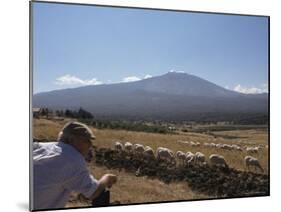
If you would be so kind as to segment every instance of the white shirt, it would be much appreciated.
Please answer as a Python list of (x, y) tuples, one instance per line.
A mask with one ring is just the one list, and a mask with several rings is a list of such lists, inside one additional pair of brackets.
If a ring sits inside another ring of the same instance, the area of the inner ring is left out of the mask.
[(33, 143), (33, 173), (34, 209), (46, 209), (63, 208), (68, 201), (70, 193), (74, 191), (84, 194), (88, 198), (97, 190), (98, 182), (88, 171), (84, 157), (72, 146), (61, 142), (52, 142), (48, 143)]

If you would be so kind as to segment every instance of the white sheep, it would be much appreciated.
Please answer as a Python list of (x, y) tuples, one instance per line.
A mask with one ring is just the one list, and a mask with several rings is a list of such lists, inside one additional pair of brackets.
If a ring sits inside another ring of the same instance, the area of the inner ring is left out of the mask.
[(146, 146), (144, 151), (143, 154), (144, 157), (149, 159), (154, 158), (155, 158), (154, 151), (153, 150), (150, 146)]
[(143, 153), (145, 149), (143, 145), (141, 144), (134, 144), (133, 147), (134, 152), (137, 154), (142, 154)]
[(191, 152), (187, 152), (186, 155), (186, 163), (189, 165), (193, 163), (194, 165), (195, 161), (195, 155)]
[(188, 141), (178, 140), (177, 141), (179, 143), (186, 144), (190, 143)]
[(202, 165), (205, 161), (205, 155), (204, 154), (200, 152), (196, 152), (195, 155), (195, 163), (198, 164)]
[(176, 154), (176, 155), (177, 160), (178, 158), (179, 164), (184, 164), (186, 159), (186, 157), (185, 153), (181, 151), (177, 151)]
[(204, 142), (203, 145), (205, 147), (211, 147), (211, 144), (206, 142)]
[(239, 146), (235, 144), (232, 144), (231, 147), (233, 150), (242, 151), (242, 148)]
[(216, 144), (214, 143), (210, 143), (210, 147), (211, 147), (215, 148), (216, 146)]
[(173, 151), (167, 148), (162, 147), (158, 147), (156, 151), (156, 156), (157, 160), (163, 160), (170, 163), (174, 163), (175, 161), (175, 157)]
[(124, 148), (123, 149), (123, 144), (117, 141), (116, 141), (114, 145), (115, 150), (119, 151), (117, 152), (122, 152)]
[(223, 166), (227, 168), (228, 168), (228, 166), (226, 162), (224, 157), (220, 155), (216, 154), (213, 154), (209, 156), (210, 165), (213, 166)]
[(219, 143), (214, 145), (216, 145), (216, 148), (222, 149), (223, 146), (224, 145)]
[(128, 142), (127, 141), (124, 145), (124, 148), (126, 152), (132, 152), (133, 148), (133, 147), (132, 143)]
[(246, 147), (246, 152), (249, 153), (258, 153), (258, 152), (260, 148), (258, 147)]
[(222, 144), (221, 149), (230, 150), (232, 150), (232, 146), (228, 144)]
[(263, 168), (262, 168), (258, 159), (254, 157), (250, 156), (245, 156), (244, 160), (245, 162), (246, 167), (250, 172), (250, 167), (254, 167), (255, 168), (255, 172), (257, 168), (261, 170), (261, 172), (264, 172)]

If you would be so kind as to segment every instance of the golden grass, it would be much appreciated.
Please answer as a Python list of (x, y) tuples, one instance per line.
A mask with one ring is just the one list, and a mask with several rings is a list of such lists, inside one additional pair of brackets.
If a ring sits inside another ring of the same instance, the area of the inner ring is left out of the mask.
[[(132, 143), (139, 143), (144, 145), (148, 145), (155, 149), (160, 146), (167, 147), (174, 151), (180, 150), (186, 152), (188, 151), (195, 152), (199, 151), (208, 156), (215, 153), (223, 155), (231, 167), (242, 170), (245, 169), (244, 164), (244, 158), (247, 154), (246, 152), (230, 151), (202, 146), (204, 142), (212, 143), (239, 144), (244, 147), (249, 146), (254, 146), (260, 144), (268, 145), (268, 139), (267, 130), (263, 130), (259, 129), (255, 130), (247, 130), (225, 131), (215, 132), (216, 136), (199, 133), (166, 134), (127, 131), (123, 130), (99, 129), (92, 128), (93, 131), (97, 139), (95, 140), (93, 144), (100, 147), (112, 148), (116, 140), (120, 141), (124, 143), (128, 141)], [(62, 121), (57, 121), (42, 119), (34, 119), (34, 137), (44, 139), (56, 140), (58, 134), (63, 125), (70, 119), (66, 119)], [(262, 166), (267, 173), (268, 167), (268, 149), (264, 148), (257, 154), (252, 155), (258, 158)], [(176, 142), (180, 140), (198, 142), (202, 143), (200, 147), (192, 147), (187, 144)], [(234, 136), (239, 137), (234, 139), (228, 139), (220, 136)]]
[[(183, 182), (174, 183), (166, 184), (158, 179), (154, 179), (145, 177), (137, 177), (131, 173), (126, 172), (123, 170), (120, 171), (116, 170), (109, 170), (103, 167), (92, 166), (91, 169), (92, 174), (97, 178), (100, 178), (103, 174), (110, 173), (118, 175), (118, 181), (111, 189), (111, 202), (119, 201), (123, 204), (138, 203), (152, 202), (171, 201), (183, 200), (200, 199), (206, 199), (211, 197), (201, 194), (195, 193), (188, 187), (187, 183)], [(70, 201), (65, 207), (77, 207), (90, 206), (88, 202)]]
[(58, 121), (50, 120), (40, 118), (42, 119), (33, 119), (33, 138), (41, 139), (56, 140), (59, 132), (60, 132), (61, 129), (68, 120)]
[[(244, 130), (228, 131), (214, 132), (217, 136), (198, 133), (164, 134), (138, 132), (134, 132), (122, 130), (98, 129), (92, 128), (97, 139), (92, 143), (98, 147), (113, 148), (113, 144), (117, 140), (124, 143), (127, 141), (134, 143), (140, 143), (144, 145), (148, 145), (155, 149), (160, 146), (167, 147), (175, 151), (181, 150), (185, 152), (189, 151), (194, 152), (200, 151), (208, 157), (215, 152), (224, 156), (229, 166), (237, 169), (244, 170), (244, 159), (246, 152), (231, 151), (206, 147), (202, 145), (204, 142), (213, 143), (239, 144), (243, 146), (252, 146), (260, 144), (267, 145), (268, 136), (266, 130)], [(176, 183), (166, 184), (156, 179), (149, 179), (145, 177), (137, 177), (130, 173), (116, 170), (109, 170), (103, 167), (91, 167), (91, 171), (97, 179), (104, 174), (109, 172), (117, 174), (119, 181), (111, 190), (112, 201), (119, 201), (124, 204), (129, 203), (152, 202), (164, 201), (181, 200), (209, 198), (206, 196), (192, 192), (186, 183)], [(33, 138), (56, 140), (59, 131), (68, 120), (58, 121), (42, 119), (34, 119), (33, 126)], [(255, 155), (260, 161), (263, 168), (267, 173), (268, 167), (268, 149), (263, 148), (259, 153)], [(201, 142), (201, 147), (191, 147), (187, 144), (176, 142), (179, 140)], [(88, 204), (74, 201), (69, 203), (67, 207), (85, 206)], [(230, 139), (222, 136), (234, 136), (239, 138)], [(251, 142), (251, 145), (244, 143)]]

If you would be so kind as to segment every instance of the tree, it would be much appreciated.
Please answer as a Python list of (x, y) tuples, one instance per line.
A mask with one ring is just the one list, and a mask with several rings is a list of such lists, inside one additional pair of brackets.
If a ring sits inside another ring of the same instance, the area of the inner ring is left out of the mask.
[(73, 115), (73, 114), (71, 110), (66, 109), (65, 112), (64, 116), (65, 115), (67, 117), (71, 117), (72, 119)]
[(78, 117), (84, 119), (92, 119), (93, 117), (93, 115), (89, 112), (85, 110), (82, 108), (81, 107), (78, 111)]

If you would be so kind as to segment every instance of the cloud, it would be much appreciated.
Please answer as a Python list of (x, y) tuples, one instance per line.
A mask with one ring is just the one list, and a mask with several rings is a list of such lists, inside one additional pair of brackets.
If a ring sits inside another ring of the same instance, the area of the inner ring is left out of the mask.
[(69, 75), (68, 74), (63, 76), (62, 76), (56, 79), (55, 84), (63, 86), (65, 85), (72, 86), (79, 86), (92, 85), (96, 85), (103, 84), (103, 82), (99, 81), (95, 78), (93, 78), (89, 80), (83, 80), (75, 76)]
[(148, 74), (146, 75), (145, 75), (143, 79), (147, 79), (152, 77), (152, 76)]
[(122, 82), (130, 82), (137, 81), (141, 80), (141, 78), (134, 76), (131, 76), (123, 78)]
[(241, 93), (248, 94), (255, 94), (268, 92), (267, 85), (268, 84), (262, 84), (260, 88), (256, 87), (244, 87), (239, 84), (236, 86), (235, 86), (233, 90)]
[(143, 77), (131, 76), (123, 78), (121, 82), (132, 82), (141, 80), (151, 78), (152, 76), (148, 74)]
[(168, 72), (175, 73), (186, 73), (183, 71), (177, 71), (172, 69)]

